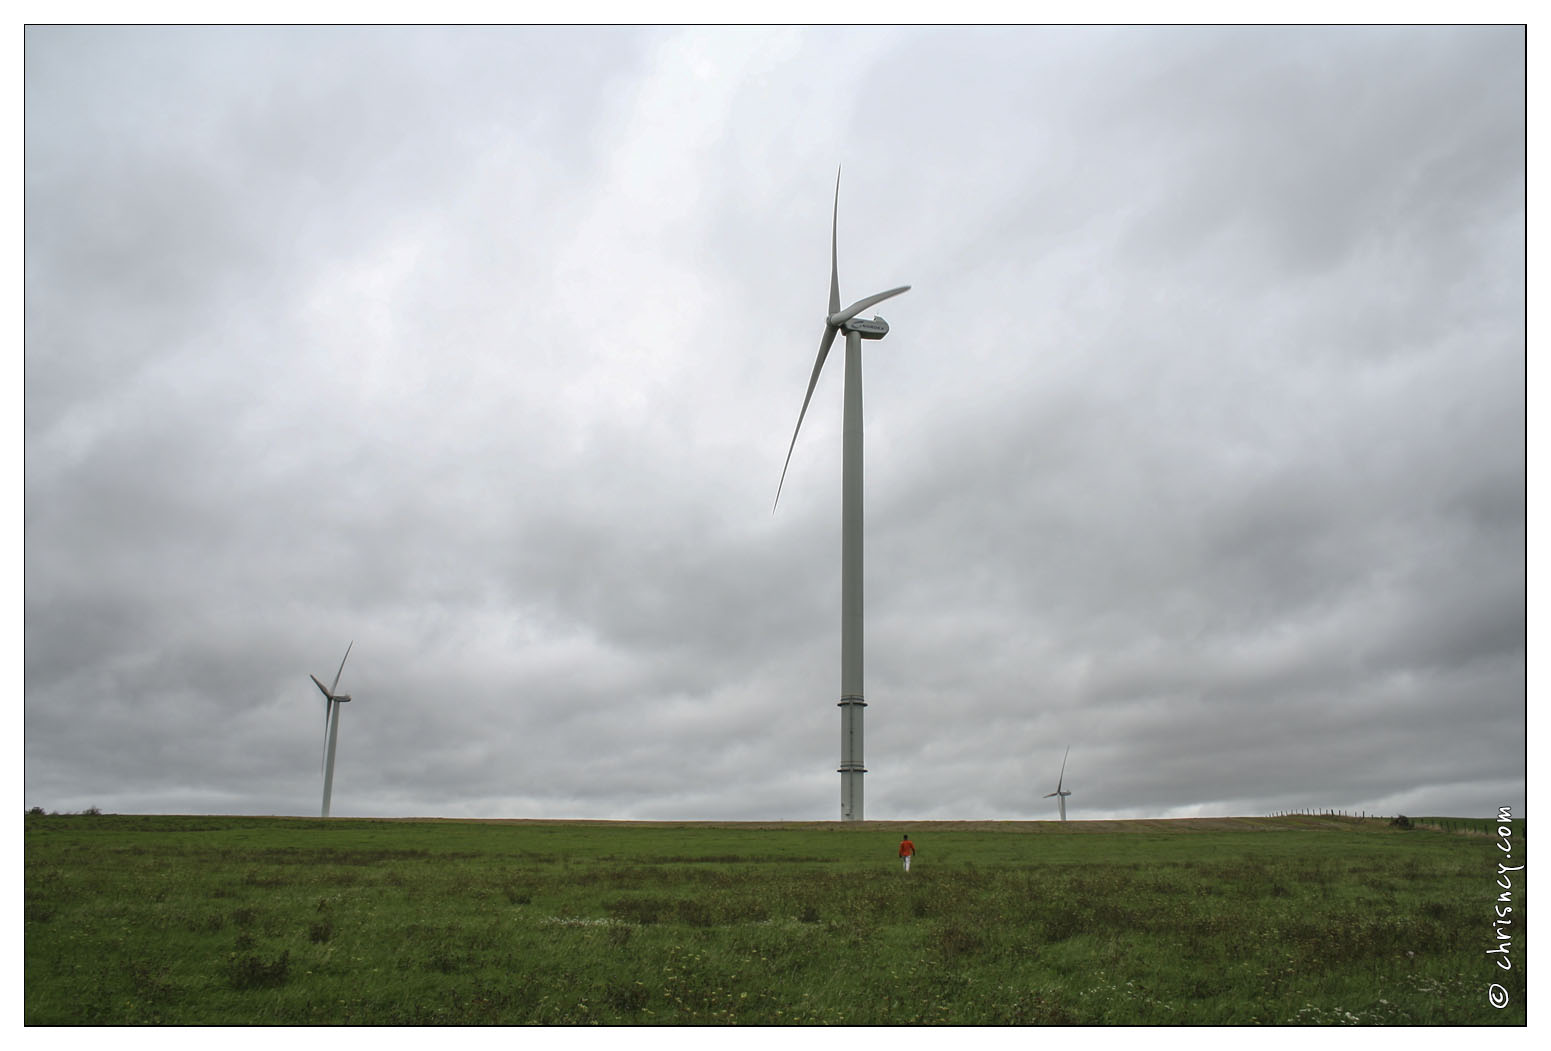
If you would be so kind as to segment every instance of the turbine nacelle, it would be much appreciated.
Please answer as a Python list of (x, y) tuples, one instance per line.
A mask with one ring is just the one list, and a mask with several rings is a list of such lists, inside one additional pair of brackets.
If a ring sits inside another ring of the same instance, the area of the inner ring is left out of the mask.
[[(339, 695), (335, 693), (314, 676), (309, 676), (322, 693), (326, 700), (332, 702), (347, 702), (351, 700), (350, 695)], [(335, 685), (337, 686), (337, 677)]]
[(863, 340), (877, 340), (883, 338), (889, 331), (888, 323), (880, 317), (875, 316), (871, 319), (853, 318), (843, 323), (842, 329), (847, 332), (856, 332)]

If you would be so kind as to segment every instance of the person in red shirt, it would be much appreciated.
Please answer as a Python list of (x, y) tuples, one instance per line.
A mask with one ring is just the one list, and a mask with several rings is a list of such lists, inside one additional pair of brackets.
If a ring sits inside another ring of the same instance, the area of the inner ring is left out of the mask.
[(908, 833), (905, 833), (899, 847), (898, 853), (903, 862), (903, 868), (906, 873), (910, 870), (911, 860), (915, 852), (915, 846), (909, 838)]

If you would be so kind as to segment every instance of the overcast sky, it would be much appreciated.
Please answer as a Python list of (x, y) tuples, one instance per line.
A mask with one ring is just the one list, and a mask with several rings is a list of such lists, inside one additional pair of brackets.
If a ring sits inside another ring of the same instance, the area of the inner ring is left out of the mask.
[(324, 705), (308, 674), (330, 680), (350, 643), (333, 797), (335, 815), (815, 820), (839, 817), (840, 353), (820, 377), (775, 513), (771, 505), (823, 328), (837, 165), (841, 301), (909, 282), (865, 358), (866, 813), (869, 818), (1048, 818), (1064, 749), (1071, 818), (1260, 814), (1297, 807), (1456, 815), (1525, 809), (1525, 37), (1522, 29), (569, 30), (565, 29), (27, 29), (25, 39), (25, 804), (51, 810), (310, 815), (319, 810)]

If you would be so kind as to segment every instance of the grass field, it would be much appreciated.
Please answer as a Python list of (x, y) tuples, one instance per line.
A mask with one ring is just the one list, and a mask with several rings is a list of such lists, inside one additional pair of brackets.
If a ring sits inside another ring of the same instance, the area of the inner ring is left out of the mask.
[[(25, 820), (25, 1023), (100, 1024), (1516, 1024), (1525, 1023), (1523, 872), (1512, 873), (1510, 953), (1494, 957), (1499, 838), (1484, 822), (1391, 829), (1384, 820), (1328, 817), (1108, 822), (781, 824), (411, 821), (30, 814)], [(919, 850), (913, 872), (901, 873), (893, 851), (907, 828)], [(1513, 823), (1514, 862), (1522, 863), (1525, 825)], [(1507, 990), (1507, 1008), (1488, 1005), (1493, 982)]]

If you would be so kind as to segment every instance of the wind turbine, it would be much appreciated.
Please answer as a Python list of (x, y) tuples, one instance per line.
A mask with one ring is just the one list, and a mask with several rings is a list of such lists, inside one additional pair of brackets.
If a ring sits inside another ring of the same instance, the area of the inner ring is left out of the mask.
[(1067, 755), (1069, 755), (1070, 746), (1069, 745), (1063, 757), (1063, 761), (1056, 791), (1045, 795), (1043, 798), (1057, 797), (1061, 822), (1066, 820), (1065, 797), (1070, 796), (1072, 792), (1063, 790), (1064, 776), (1064, 767)]
[(840, 305), (837, 252), (839, 173), (838, 168), (832, 224), (832, 265), (827, 312), (820, 346), (776, 495), (777, 505), (797, 436), (825, 360), (838, 333), (844, 330), (846, 338), (843, 415), (841, 700), (837, 703), (842, 710), (841, 745), (841, 820), (863, 821), (863, 710), (866, 706), (863, 690), (862, 406), (861, 341), (882, 339), (889, 329), (883, 318), (859, 319), (856, 315), (875, 304), (909, 290), (910, 286), (902, 286), (861, 299), (842, 310)]
[(330, 812), (333, 772), (339, 720), (340, 705), (351, 700), (350, 695), (342, 695), (335, 692), (346, 660), (353, 645), (352, 640), (331, 686), (327, 687), (315, 676), (309, 676), (326, 698), (325, 727), (325, 747), (323, 765), (323, 790), (321, 816), (325, 818), (330, 817)]

